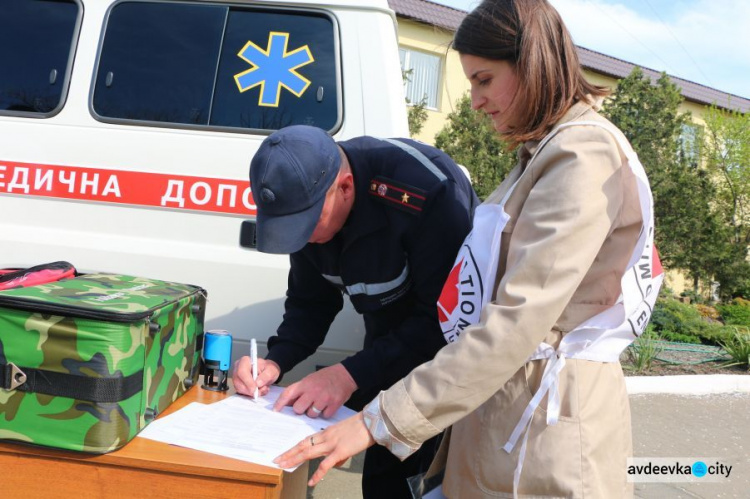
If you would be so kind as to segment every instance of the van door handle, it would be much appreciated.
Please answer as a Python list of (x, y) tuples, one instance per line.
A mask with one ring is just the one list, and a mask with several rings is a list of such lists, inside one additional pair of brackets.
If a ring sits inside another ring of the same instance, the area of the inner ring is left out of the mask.
[(246, 220), (241, 223), (240, 238), (240, 246), (247, 248), (254, 249), (257, 247), (256, 230), (256, 225), (255, 221)]

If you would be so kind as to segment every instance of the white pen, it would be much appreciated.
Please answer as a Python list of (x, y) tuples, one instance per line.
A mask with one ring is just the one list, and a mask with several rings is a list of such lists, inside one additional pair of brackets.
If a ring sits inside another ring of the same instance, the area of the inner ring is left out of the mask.
[[(250, 345), (250, 354), (252, 366), (252, 374), (253, 380), (257, 383), (258, 372), (257, 361), (257, 347), (256, 340), (252, 337)], [(256, 387), (253, 395), (253, 399), (257, 401), (259, 391), (256, 383)]]

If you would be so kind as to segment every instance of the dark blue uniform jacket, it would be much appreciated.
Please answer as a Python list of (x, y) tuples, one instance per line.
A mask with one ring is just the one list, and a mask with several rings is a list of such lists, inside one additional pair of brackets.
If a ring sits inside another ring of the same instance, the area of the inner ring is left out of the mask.
[(355, 203), (344, 228), (327, 244), (309, 244), (292, 255), (284, 317), (276, 336), (270, 337), (268, 359), (278, 362), (283, 374), (309, 356), (321, 345), (333, 320), (343, 305), (343, 294), (347, 294), (356, 311), (363, 315), (365, 326), (364, 349), (342, 362), (359, 387), (347, 405), (357, 409), (419, 365), (431, 359), (445, 343), (438, 321), (436, 304), (459, 247), (470, 230), (473, 211), (478, 201), (466, 176), (446, 154), (432, 147), (407, 139), (398, 139), (399, 143), (418, 150), (430, 160), (426, 161), (386, 141), (369, 137), (361, 137), (339, 143), (350, 161), (355, 183)]

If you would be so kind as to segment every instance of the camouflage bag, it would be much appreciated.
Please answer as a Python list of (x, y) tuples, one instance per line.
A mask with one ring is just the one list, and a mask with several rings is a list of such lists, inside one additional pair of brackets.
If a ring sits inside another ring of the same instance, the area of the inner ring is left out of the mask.
[(0, 291), (0, 438), (65, 449), (104, 454), (122, 447), (162, 411), (197, 381), (200, 363), (199, 342), (202, 338), (206, 296), (205, 290), (195, 286), (116, 274), (88, 274), (52, 283)]

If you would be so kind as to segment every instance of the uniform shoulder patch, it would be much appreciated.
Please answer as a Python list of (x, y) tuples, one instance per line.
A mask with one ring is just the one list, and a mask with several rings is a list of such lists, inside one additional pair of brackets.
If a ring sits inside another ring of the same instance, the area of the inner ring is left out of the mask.
[(370, 180), (369, 194), (376, 199), (392, 207), (405, 211), (414, 215), (419, 215), (422, 211), (427, 192), (423, 190), (387, 177), (377, 176)]

